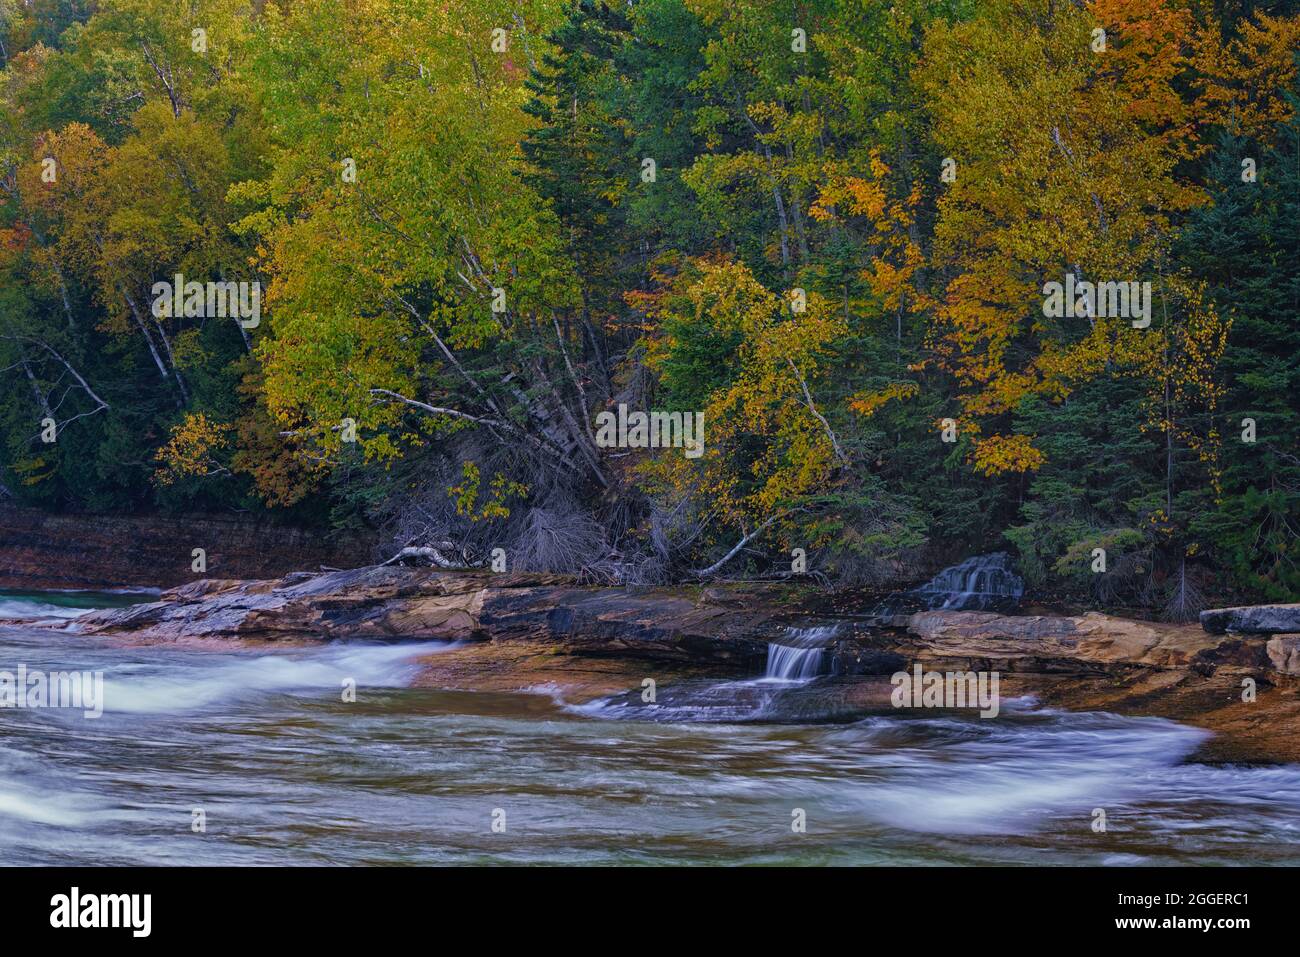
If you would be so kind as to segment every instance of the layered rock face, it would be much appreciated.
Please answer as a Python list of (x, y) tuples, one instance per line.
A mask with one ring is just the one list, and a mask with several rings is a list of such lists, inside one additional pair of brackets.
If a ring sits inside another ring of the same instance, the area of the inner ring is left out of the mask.
[[(607, 588), (576, 585), (568, 576), (445, 571), (423, 568), (370, 566), (351, 570), (293, 574), (277, 580), (199, 580), (164, 593), (159, 601), (89, 614), (76, 621), (78, 630), (126, 636), (150, 642), (195, 638), (282, 641), (437, 639), (468, 641), (538, 641), (561, 644), (573, 653), (668, 660), (762, 662), (769, 643), (787, 640), (791, 627), (808, 619), (779, 589), (770, 587), (664, 588)], [(1290, 666), (1295, 648), (1280, 645), (1270, 654), (1262, 641), (1185, 626), (1138, 621), (1093, 613), (1076, 616), (1017, 616), (975, 611), (932, 610), (894, 619), (895, 628), (877, 628), (849, 615), (837, 621), (828, 648), (833, 671), (844, 674), (883, 673), (903, 657), (979, 665), (1008, 672), (1088, 674), (1137, 667), (1160, 669), (1269, 666), (1271, 655)]]
[(1246, 606), (1207, 610), (1200, 614), (1201, 625), (1210, 634), (1247, 636), (1247, 641), (1258, 636), (1268, 636), (1264, 649), (1270, 664), (1279, 672), (1289, 675), (1300, 675), (1300, 603)]
[(58, 589), (169, 588), (194, 579), (192, 549), (205, 549), (208, 575), (229, 578), (264, 578), (282, 575), (296, 569), (353, 566), (369, 560), (370, 541), (354, 540), (345, 549), (316, 534), (296, 529), (256, 525), (247, 521), (223, 517), (173, 519), (161, 516), (103, 516), (57, 515), (0, 505), (0, 588), (19, 590)]
[(1006, 672), (1027, 671), (1066, 673), (1121, 670), (1130, 666), (1159, 669), (1210, 668), (1223, 664), (1251, 667), (1268, 665), (1263, 644), (1208, 634), (1194, 626), (1139, 621), (1090, 612), (1081, 616), (1006, 616), (988, 613), (932, 611), (912, 615), (907, 626), (916, 652), (942, 656), (956, 655), (990, 662), (990, 666)]
[(917, 665), (935, 671), (998, 671), (1004, 698), (1030, 695), (1049, 706), (1171, 718), (1219, 731), (1203, 753), (1214, 760), (1300, 761), (1300, 637), (1295, 635), (1264, 637), (1126, 619), (1095, 613), (1073, 616), (1013, 616), (984, 611), (934, 610), (896, 617), (884, 628), (874, 614), (813, 615), (795, 591), (769, 586), (638, 589), (586, 587), (562, 576), (512, 575), (396, 567), (371, 567), (261, 581), (199, 580), (167, 593), (158, 602), (85, 615), (68, 626), (87, 633), (138, 642), (243, 643), (355, 640), (445, 639), (462, 642), (461, 647), (426, 657), (420, 685), (479, 691), (553, 690), (572, 700), (629, 692), (649, 676), (660, 682), (715, 676), (762, 676), (771, 644), (789, 643), (796, 632), (825, 632), (823, 681), (867, 711), (889, 706), (889, 674)]
[(79, 630), (157, 641), (202, 638), (280, 641), (422, 639), (556, 642), (581, 653), (700, 662), (717, 661), (762, 662), (768, 643), (782, 631), (777, 611), (731, 596), (710, 598), (676, 590), (580, 587), (566, 577), (529, 574), (513, 575), (374, 566), (344, 571), (293, 575), (274, 581), (200, 580), (166, 593), (156, 602), (89, 614), (76, 621)]
[(924, 612), (907, 619), (907, 634), (896, 647), (935, 670), (996, 670), (1002, 673), (1002, 696), (1030, 695), (1048, 707), (1161, 717), (1209, 729), (1216, 735), (1201, 748), (1200, 759), (1230, 762), (1300, 762), (1300, 636), (1264, 636), (1210, 633), (1195, 625), (1175, 625), (1131, 620), (1094, 613), (1077, 616), (1004, 616), (973, 612)]

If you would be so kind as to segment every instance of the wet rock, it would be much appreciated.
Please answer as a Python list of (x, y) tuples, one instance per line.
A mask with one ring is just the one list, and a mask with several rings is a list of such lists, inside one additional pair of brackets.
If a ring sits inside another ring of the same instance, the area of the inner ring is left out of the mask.
[(908, 659), (898, 652), (873, 648), (865, 648), (857, 643), (838, 643), (829, 650), (828, 673), (835, 676), (871, 676), (892, 675), (907, 668), (909, 663)]
[(1212, 647), (1198, 652), (1192, 662), (1193, 666), (1211, 665), (1211, 671), (1224, 666), (1237, 668), (1252, 669), (1268, 668), (1270, 664), (1265, 642), (1262, 638), (1250, 636), (1243, 638), (1231, 636), (1222, 639)]
[(159, 641), (194, 638), (276, 640), (448, 639), (453, 640), (546, 641), (562, 646), (568, 654), (606, 655), (667, 661), (727, 660), (742, 668), (762, 667), (768, 642), (785, 631), (776, 612), (755, 601), (718, 606), (685, 591), (599, 588), (579, 585), (566, 576), (533, 574), (510, 575), (390, 566), (314, 574), (297, 574), (273, 581), (197, 581), (167, 592), (156, 602), (88, 614), (71, 626), (81, 631)]
[(1249, 634), (1271, 634), (1300, 632), (1300, 603), (1270, 605), (1244, 606), (1207, 610), (1200, 613), (1200, 622), (1205, 631), (1215, 634), (1230, 632)]
[(265, 581), (196, 581), (163, 594), (158, 602), (92, 613), (77, 620), (74, 627), (87, 632), (129, 635), (145, 640), (167, 640), (194, 637), (276, 640), (378, 639), (399, 637), (468, 639), (476, 632), (486, 579), (470, 575), (442, 577), (424, 570), (387, 567), (369, 567), (321, 574), (293, 574), (282, 579)]

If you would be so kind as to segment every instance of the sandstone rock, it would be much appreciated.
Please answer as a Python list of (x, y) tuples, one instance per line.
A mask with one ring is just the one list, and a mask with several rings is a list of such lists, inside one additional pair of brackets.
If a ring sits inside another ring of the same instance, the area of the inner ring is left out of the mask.
[(1243, 606), (1203, 611), (1200, 615), (1200, 623), (1207, 632), (1221, 634), (1229, 631), (1248, 634), (1271, 634), (1300, 632), (1300, 603), (1269, 605)]
[[(584, 586), (565, 576), (446, 571), (426, 568), (374, 567), (338, 572), (298, 573), (270, 581), (201, 580), (171, 590), (159, 602), (88, 614), (64, 627), (125, 640), (222, 647), (224, 642), (455, 638), (463, 645), (428, 657), (420, 685), (506, 692), (528, 689), (562, 692), (570, 701), (617, 693), (638, 696), (648, 670), (663, 687), (708, 676), (762, 675), (769, 642), (789, 641), (791, 625), (838, 624), (826, 648), (831, 676), (797, 690), (797, 694), (839, 696), (836, 715), (890, 708), (888, 675), (918, 663), (931, 670), (998, 670), (1002, 675), (1002, 697), (1032, 694), (1050, 706), (1163, 716), (1218, 731), (1207, 753), (1219, 760), (1300, 760), (1300, 634), (1277, 635), (1271, 642), (1246, 634), (1211, 634), (1196, 625), (1169, 625), (1097, 614), (1008, 616), (990, 612), (934, 611), (915, 613), (890, 630), (848, 613), (842, 617), (800, 608), (807, 594), (763, 587), (717, 585), (709, 588), (604, 588)], [(1240, 690), (1246, 676), (1258, 681), (1259, 702), (1244, 704)]]
[(315, 574), (296, 574), (274, 581), (197, 581), (165, 593), (158, 602), (86, 614), (70, 626), (84, 632), (122, 636), (144, 641), (173, 641), (199, 638), (286, 641), (418, 639), (546, 641), (571, 654), (691, 662), (727, 662), (749, 671), (762, 666), (768, 642), (784, 633), (782, 616), (757, 600), (739, 601), (733, 593), (724, 607), (682, 590), (596, 588), (577, 585), (570, 577), (551, 575), (504, 575), (389, 566)]
[(1275, 635), (1267, 642), (1267, 653), (1270, 661), (1275, 669), (1288, 675), (1300, 675), (1300, 634), (1295, 635)]
[[(761, 673), (769, 642), (787, 639), (794, 610), (771, 587), (653, 588), (603, 588), (580, 585), (566, 576), (525, 574), (507, 575), (389, 566), (313, 574), (300, 573), (269, 581), (201, 580), (169, 591), (157, 602), (85, 615), (70, 628), (146, 641), (218, 639), (288, 641), (419, 639), (543, 643), (563, 655), (651, 660), (664, 664), (726, 666), (742, 673)], [(1268, 666), (1262, 642), (1208, 635), (1199, 628), (1135, 621), (1093, 613), (1077, 616), (1013, 616), (971, 611), (926, 611), (907, 618), (908, 636), (878, 632), (846, 619), (830, 650), (830, 672), (840, 675), (890, 674), (917, 660), (944, 667), (1044, 674), (1122, 674), (1135, 667), (1163, 669), (1193, 667), (1210, 674), (1218, 667)]]
[(1219, 663), (1216, 655), (1227, 640), (1213, 638), (1195, 627), (1138, 621), (1091, 612), (1080, 616), (1008, 616), (985, 612), (931, 611), (915, 614), (908, 621), (908, 632), (920, 639), (916, 650), (947, 659), (986, 660), (991, 668), (999, 662), (1004, 670), (1049, 672), (1103, 670), (1111, 667), (1138, 666), (1157, 668), (1179, 668), (1199, 659)]
[(916, 613), (906, 620), (909, 632), (923, 638), (958, 638), (970, 640), (1005, 639), (1036, 641), (1069, 637), (1075, 634), (1073, 619), (1042, 616), (1008, 616), (991, 612), (955, 611), (937, 610)]

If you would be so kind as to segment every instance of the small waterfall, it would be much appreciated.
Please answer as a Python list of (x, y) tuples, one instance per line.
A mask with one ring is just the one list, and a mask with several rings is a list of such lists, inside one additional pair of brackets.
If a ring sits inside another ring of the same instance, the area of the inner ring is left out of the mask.
[(793, 629), (788, 643), (769, 643), (765, 679), (792, 681), (808, 681), (822, 673), (826, 645), (835, 635), (838, 626), (831, 625), (799, 629)]
[(1015, 606), (1023, 595), (1024, 585), (1020, 577), (1014, 573), (1010, 556), (1005, 551), (987, 555), (975, 556), (941, 571), (934, 579), (908, 593), (920, 599), (926, 609), (977, 610), (1006, 610)]

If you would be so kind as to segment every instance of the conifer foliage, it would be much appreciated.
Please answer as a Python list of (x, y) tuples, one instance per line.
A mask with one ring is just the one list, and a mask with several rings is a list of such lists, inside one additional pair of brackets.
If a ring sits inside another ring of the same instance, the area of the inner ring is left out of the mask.
[[(250, 511), (272, 521), (383, 529), (388, 544), (452, 565), (493, 561), (623, 583), (766, 575), (848, 585), (882, 583), (921, 556), (1009, 548), (1040, 593), (1190, 614), (1201, 597), (1300, 598), (1300, 14), (1293, 3), (1214, 5), (1184, 0), (305, 0), (0, 0), (0, 497), (25, 506), (98, 511)], [(608, 438), (598, 421), (632, 410), (649, 424)]]

